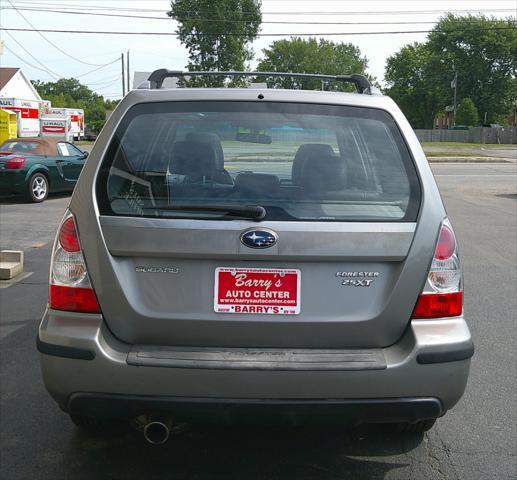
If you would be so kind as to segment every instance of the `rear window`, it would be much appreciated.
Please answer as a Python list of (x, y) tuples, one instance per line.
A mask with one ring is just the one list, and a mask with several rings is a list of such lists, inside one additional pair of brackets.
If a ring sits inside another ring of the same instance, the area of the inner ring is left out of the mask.
[(11, 141), (13, 142), (7, 142), (0, 146), (0, 151), (8, 152), (29, 152), (34, 150), (38, 148), (39, 144), (35, 142)]
[(415, 221), (420, 201), (420, 189), (414, 166), (400, 132), (391, 116), (387, 112), (375, 109), (311, 104), (241, 102), (169, 102), (141, 104), (130, 109), (113, 136), (98, 177), (97, 192), (101, 213), (109, 215), (201, 219), (230, 219), (246, 217), (246, 208), (262, 207), (266, 220), (307, 221)]

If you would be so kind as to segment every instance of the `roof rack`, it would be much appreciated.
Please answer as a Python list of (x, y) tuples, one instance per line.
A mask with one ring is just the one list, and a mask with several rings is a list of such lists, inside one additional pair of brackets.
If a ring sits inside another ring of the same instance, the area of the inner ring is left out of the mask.
[(281, 77), (310, 78), (322, 80), (328, 80), (355, 84), (358, 93), (368, 94), (378, 93), (378, 89), (372, 86), (368, 79), (363, 75), (359, 74), (343, 75), (331, 75), (302, 73), (280, 72), (255, 72), (233, 71), (177, 71), (165, 69), (159, 69), (152, 72), (148, 78), (148, 82), (144, 82), (142, 88), (160, 89), (163, 83), (166, 78), (175, 78), (199, 76), (218, 76), (235, 77), (239, 76), (252, 77)]

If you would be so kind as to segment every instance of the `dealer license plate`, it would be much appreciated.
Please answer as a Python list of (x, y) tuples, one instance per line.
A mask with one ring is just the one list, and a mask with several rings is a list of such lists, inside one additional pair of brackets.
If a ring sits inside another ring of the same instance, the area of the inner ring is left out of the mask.
[(239, 268), (223, 267), (217, 267), (215, 273), (214, 304), (214, 312), (223, 313), (266, 314), (300, 314), (300, 296), (301, 272), (296, 269)]

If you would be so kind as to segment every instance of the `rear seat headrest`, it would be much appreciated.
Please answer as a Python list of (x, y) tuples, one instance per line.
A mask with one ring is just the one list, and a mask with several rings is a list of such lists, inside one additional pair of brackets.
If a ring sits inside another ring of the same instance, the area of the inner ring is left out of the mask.
[(192, 142), (208, 144), (214, 150), (216, 158), (216, 168), (221, 170), (224, 169), (224, 154), (220, 139), (218, 135), (214, 133), (206, 132), (189, 132), (186, 136), (186, 140)]
[(334, 152), (330, 144), (302, 144), (298, 149), (295, 155), (292, 167), (292, 181), (293, 185), (301, 185), (301, 173), (306, 159), (333, 156)]
[(329, 154), (306, 159), (302, 166), (300, 181), (301, 186), (316, 192), (323, 192), (341, 190), (345, 187), (345, 178), (344, 165), (341, 158)]
[(215, 151), (208, 143), (201, 143), (190, 141), (178, 141), (173, 144), (173, 148), (171, 162), (169, 166), (170, 173), (184, 175), (191, 177), (191, 180), (198, 180), (204, 177), (212, 177), (217, 169), (217, 163)]

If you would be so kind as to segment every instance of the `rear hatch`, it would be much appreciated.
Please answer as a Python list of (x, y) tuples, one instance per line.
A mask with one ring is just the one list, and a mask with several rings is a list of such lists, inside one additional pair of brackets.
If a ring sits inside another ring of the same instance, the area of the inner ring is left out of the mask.
[(102, 241), (95, 248), (84, 245), (86, 262), (101, 261), (90, 273), (108, 327), (121, 341), (139, 344), (187, 346), (322, 348), (378, 347), (393, 344), (404, 332), (427, 272), (416, 270), (410, 259), (421, 195), (416, 171), (398, 127), (387, 112), (368, 108), (309, 104), (244, 102), (168, 102), (137, 105), (129, 110), (118, 127), (104, 156), (95, 184)]

